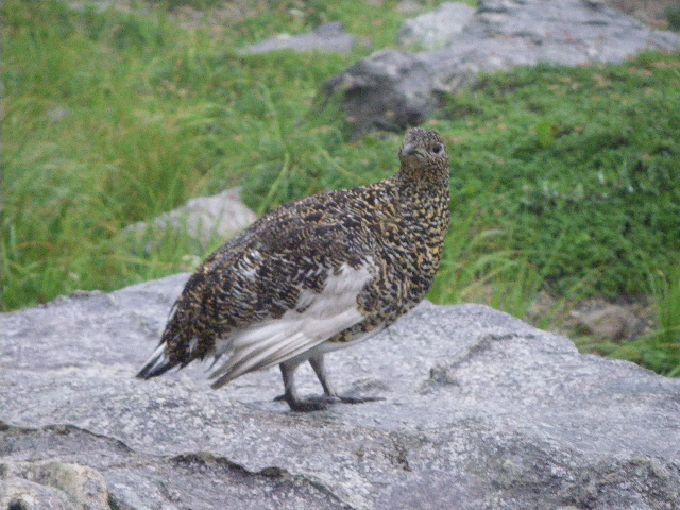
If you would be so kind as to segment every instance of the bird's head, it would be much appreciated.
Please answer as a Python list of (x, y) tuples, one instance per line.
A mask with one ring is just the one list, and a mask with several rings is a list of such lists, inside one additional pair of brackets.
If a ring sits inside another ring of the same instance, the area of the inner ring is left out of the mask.
[(399, 152), (402, 173), (405, 172), (410, 174), (417, 173), (420, 178), (426, 178), (445, 173), (448, 177), (448, 157), (445, 145), (443, 140), (439, 134), (433, 131), (428, 131), (418, 128), (412, 128), (406, 133), (403, 145)]

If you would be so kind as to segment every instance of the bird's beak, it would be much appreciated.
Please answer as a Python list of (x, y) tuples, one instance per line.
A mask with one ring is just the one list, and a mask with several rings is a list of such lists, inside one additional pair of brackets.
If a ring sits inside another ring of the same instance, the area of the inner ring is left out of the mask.
[(414, 145), (410, 143), (407, 143), (403, 146), (402, 151), (402, 155), (407, 156), (415, 155), (417, 153), (417, 149)]

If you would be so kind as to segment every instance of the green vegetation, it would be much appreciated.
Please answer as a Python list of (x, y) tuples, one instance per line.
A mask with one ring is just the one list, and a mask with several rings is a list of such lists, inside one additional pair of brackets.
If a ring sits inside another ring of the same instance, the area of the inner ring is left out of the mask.
[(535, 69), (491, 76), (482, 80), (473, 91), (450, 99), (439, 124), (454, 142), (454, 194), (458, 212), (475, 208), (480, 228), (493, 228), (497, 234), (480, 245), (479, 254), (508, 249), (521, 254), (539, 273), (544, 285), (561, 295), (589, 297), (595, 294), (609, 297), (647, 292), (647, 276), (653, 268), (668, 268), (677, 261), (680, 248), (680, 95), (676, 87), (680, 84), (680, 58), (647, 55), (627, 66), (573, 69)]
[[(375, 182), (394, 173), (401, 135), (379, 133), (350, 142), (336, 107), (320, 109), (318, 93), (326, 81), (367, 54), (365, 49), (348, 56), (278, 54), (244, 58), (237, 55), (237, 48), (277, 32), (305, 32), (326, 21), (342, 20), (350, 31), (372, 39), (375, 48), (392, 45), (403, 20), (389, 1), (386, 9), (358, 0), (343, 2), (277, 2), (274, 9), (238, 21), (191, 31), (180, 28), (169, 7), (188, 4), (211, 8), (213, 0), (168, 2), (143, 15), (70, 10), (60, 1), (3, 3), (3, 77), (6, 93), (4, 125), (4, 209), (2, 218), (0, 307), (7, 310), (39, 303), (78, 289), (112, 289), (190, 268), (205, 251), (182, 234), (164, 237), (149, 254), (119, 233), (127, 224), (151, 218), (192, 198), (242, 184), (246, 202), (261, 214), (282, 203), (321, 191)], [(440, 276), (430, 298), (438, 302), (483, 301), (524, 318), (539, 291), (548, 291), (566, 303), (594, 296), (653, 294), (659, 305), (659, 329), (653, 336), (624, 346), (583, 343), (582, 349), (638, 361), (658, 371), (680, 376), (680, 55), (646, 54), (624, 66), (598, 66), (580, 69), (538, 68), (484, 77), (474, 89), (447, 99), (445, 108), (428, 124), (447, 138), (452, 162), (453, 220)]]
[(666, 8), (665, 13), (669, 28), (670, 29), (677, 32), (680, 32), (680, 6), (670, 6)]

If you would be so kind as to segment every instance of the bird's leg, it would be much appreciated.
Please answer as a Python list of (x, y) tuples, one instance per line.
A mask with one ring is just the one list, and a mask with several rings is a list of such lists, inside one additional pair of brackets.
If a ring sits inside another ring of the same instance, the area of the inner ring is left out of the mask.
[(339, 395), (332, 387), (328, 381), (325, 369), (323, 353), (309, 358), (310, 365), (316, 374), (324, 390), (325, 396), (328, 403), (341, 402), (351, 404), (355, 404), (379, 401), (383, 401), (386, 399), (382, 397), (365, 396)]
[(309, 358), (309, 362), (311, 366), (318, 378), (323, 388), (325, 395), (329, 397), (337, 396), (336, 392), (329, 383), (325, 369), (324, 359), (323, 354), (319, 354), (319, 355)]
[(322, 399), (313, 399), (303, 400), (298, 397), (294, 388), (294, 373), (300, 363), (288, 361), (279, 364), (284, 383), (285, 391), (283, 398), (278, 397), (274, 400), (285, 400), (292, 411), (298, 411), (302, 412), (320, 410), (326, 409), (327, 403)]

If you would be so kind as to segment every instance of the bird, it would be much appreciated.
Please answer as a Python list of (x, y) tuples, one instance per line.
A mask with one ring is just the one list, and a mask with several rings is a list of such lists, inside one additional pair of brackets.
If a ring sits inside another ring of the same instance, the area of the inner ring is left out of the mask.
[[(176, 367), (183, 368), (194, 360), (212, 360), (213, 390), (244, 374), (278, 365), (282, 375), (285, 393), (274, 400), (285, 401), (292, 411), (326, 410), (329, 404), (346, 403), (355, 404), (385, 400), (381, 397), (338, 394), (327, 378), (324, 354), (359, 343), (384, 329), (425, 298), (438, 271), (450, 219), (449, 162), (444, 140), (435, 132), (413, 127), (407, 131), (398, 154), (400, 168), (391, 178), (369, 186), (322, 193), (280, 207), (252, 224), (247, 230), (215, 251), (189, 279), (173, 306), (159, 344), (137, 377), (148, 380)], [(295, 389), (294, 374), (299, 365), (308, 360), (324, 391), (321, 397), (300, 397)]]

